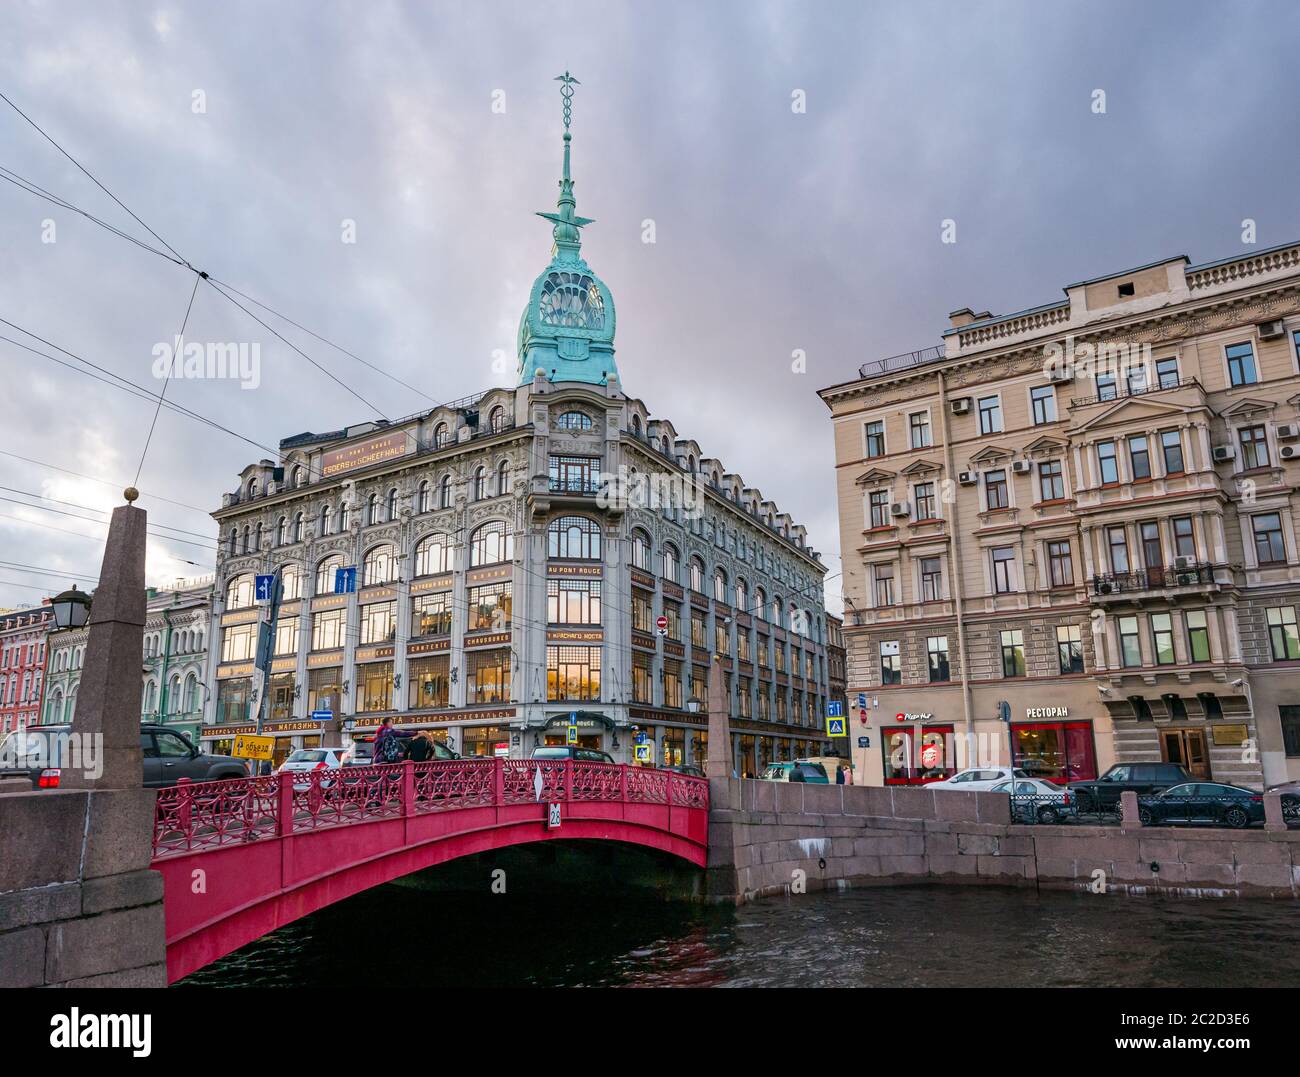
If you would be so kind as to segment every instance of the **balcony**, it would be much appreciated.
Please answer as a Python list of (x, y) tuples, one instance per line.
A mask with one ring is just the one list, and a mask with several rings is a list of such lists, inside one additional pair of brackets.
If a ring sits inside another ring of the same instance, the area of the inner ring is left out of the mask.
[(548, 488), (551, 493), (579, 495), (594, 495), (600, 492), (602, 485), (602, 480), (598, 477), (558, 477), (552, 476), (549, 480)]
[(1139, 386), (1132, 386), (1123, 380), (1117, 380), (1116, 384), (1106, 392), (1094, 396), (1071, 398), (1069, 405), (1069, 409), (1082, 408), (1101, 403), (1112, 403), (1133, 397), (1145, 396), (1160, 392), (1194, 387), (1200, 389), (1200, 384), (1195, 378), (1183, 377), (1176, 379), (1167, 377)]
[(1090, 594), (1095, 598), (1114, 599), (1126, 596), (1170, 591), (1181, 588), (1215, 586), (1220, 582), (1215, 579), (1214, 566), (1206, 562), (1192, 562), (1179, 565), (1142, 569), (1124, 572), (1094, 575), (1089, 582)]

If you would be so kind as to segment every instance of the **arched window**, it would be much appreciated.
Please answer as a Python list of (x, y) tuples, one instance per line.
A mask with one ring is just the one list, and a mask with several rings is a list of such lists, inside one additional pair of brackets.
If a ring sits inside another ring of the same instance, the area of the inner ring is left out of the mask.
[(439, 507), (444, 509), (452, 507), (451, 479), (450, 475), (444, 475), (440, 482), (439, 491)]
[(186, 677), (182, 703), (183, 707), (183, 713), (192, 713), (197, 709), (198, 679), (194, 672), (190, 672)]
[(752, 611), (760, 617), (764, 616), (766, 605), (766, 596), (764, 591), (761, 587), (757, 587), (754, 593), (754, 603)]
[(747, 610), (747, 604), (748, 594), (747, 585), (744, 579), (738, 577), (735, 583), (735, 588), (734, 603), (737, 609), (744, 611)]
[(229, 534), (228, 541), (228, 556), (234, 556), (237, 551), (238, 534), (237, 529), (232, 528)]
[(670, 442), (666, 435), (661, 438), (661, 448), (664, 455), (671, 458), (672, 454)]
[(430, 484), (428, 480), (424, 480), (419, 484), (418, 503), (418, 513), (426, 513), (432, 510), (432, 496)]
[(435, 426), (434, 437), (434, 445), (439, 448), (447, 446), (451, 443), (451, 436), (450, 429), (447, 423), (443, 422)]
[(642, 425), (639, 415), (634, 414), (632, 418), (632, 433), (638, 438), (642, 438)]
[(251, 536), (250, 528), (246, 525), (243, 530), (242, 539), (242, 551), (245, 555), (250, 552)]
[(287, 517), (281, 516), (278, 520), (276, 528), (276, 546), (283, 546), (288, 541), (287, 534)]
[(722, 602), (727, 602), (727, 579), (725, 571), (721, 568), (715, 569), (714, 579), (713, 596), (715, 600)]
[(331, 534), (331, 528), (333, 512), (332, 507), (328, 504), (322, 507), (320, 521), (320, 533), (323, 538)]
[(451, 570), (451, 551), (446, 535), (434, 534), (425, 537), (419, 541), (415, 549), (415, 561), (414, 576), (419, 577), (444, 573)]
[(255, 525), (254, 534), (254, 550), (260, 552), (262, 549), (263, 527), (260, 521)]
[(367, 500), (366, 524), (371, 525), (379, 523), (379, 501), (377, 493), (371, 493)]
[(632, 552), (632, 563), (634, 567), (647, 571), (651, 571), (651, 544), (648, 535), (639, 529), (633, 531), (631, 536)]
[(506, 416), (504, 407), (498, 405), (491, 410), (489, 420), (489, 428), (491, 432), (495, 433), (503, 431), (506, 427)]
[(282, 567), (281, 573), (282, 585), (282, 600), (286, 602), (296, 600), (302, 597), (302, 572), (297, 564), (287, 564)]
[(470, 541), (470, 567), (476, 567), (508, 561), (513, 559), (513, 537), (503, 522), (490, 522), (479, 527), (472, 533)]
[(771, 605), (771, 623), (778, 626), (783, 626), (783, 605), (780, 596), (774, 596)]
[(679, 555), (677, 549), (671, 544), (665, 544), (662, 551), (662, 569), (661, 576), (673, 582), (677, 582), (679, 574)]
[(304, 513), (300, 511), (294, 517), (292, 536), (292, 542), (297, 543), (303, 541), (304, 519)]
[(292, 473), (292, 484), (295, 488), (303, 485), (305, 478), (305, 470), (300, 466), (295, 466)]
[[(556, 429), (579, 430), (590, 430), (593, 426), (592, 418), (579, 411), (571, 410), (563, 413), (557, 418), (555, 425)], [(634, 415), (634, 423), (639, 424), (639, 420)]]
[(227, 585), (225, 607), (227, 611), (252, 607), (255, 601), (255, 594), (254, 577), (250, 574), (241, 574), (231, 579)]
[(248, 495), (250, 499), (256, 497), (258, 492), (258, 481), (256, 477), (252, 477), (249, 481), (248, 486)]
[(548, 526), (549, 558), (597, 560), (601, 558), (601, 528), (597, 521), (582, 516), (567, 516), (552, 520)]
[(711, 477), (712, 479), (712, 483), (715, 488), (718, 488), (720, 484), (720, 476), (718, 471), (714, 470)]
[(697, 593), (703, 593), (703, 583), (705, 567), (701, 559), (697, 557), (692, 557), (689, 565), (690, 589)]
[(387, 501), (387, 518), (390, 522), (398, 520), (398, 492), (396, 488), (391, 488), (388, 494)]
[(509, 464), (508, 460), (502, 460), (499, 464), (497, 470), (496, 487), (498, 495), (510, 494), (511, 484), (511, 480)]
[(180, 674), (178, 673), (170, 677), (167, 696), (167, 714), (181, 714), (183, 701), (181, 694), (182, 686)]
[(474, 474), (472, 499), (476, 501), (483, 500), (486, 496), (486, 469), (481, 466), (476, 469)]
[(368, 551), (363, 560), (363, 586), (369, 586), (393, 581), (396, 577), (396, 552), (391, 544), (383, 544)]
[(339, 513), (339, 528), (340, 532), (346, 532), (349, 527), (351, 517), (350, 510), (350, 506), (346, 501), (341, 503)]
[(335, 590), (335, 581), (336, 571), (344, 567), (344, 559), (342, 555), (336, 553), (326, 557), (317, 564), (314, 594), (319, 595), (332, 594)]

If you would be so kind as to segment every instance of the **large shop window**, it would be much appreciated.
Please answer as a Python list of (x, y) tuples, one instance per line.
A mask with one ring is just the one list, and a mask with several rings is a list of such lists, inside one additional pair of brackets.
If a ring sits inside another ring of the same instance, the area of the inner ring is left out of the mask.
[(1026, 723), (1013, 725), (1012, 730), (1015, 764), (1032, 777), (1045, 779), (1059, 784), (1079, 780), (1097, 778), (1093, 730), (1090, 722), (1067, 722), (1063, 723)]
[(955, 773), (955, 745), (952, 741), (953, 726), (941, 726), (888, 728), (882, 730), (882, 746), (885, 784), (923, 784), (944, 779)]
[(548, 701), (571, 700), (596, 701), (600, 699), (600, 675), (601, 647), (547, 646)]
[(550, 558), (566, 559), (599, 560), (601, 556), (601, 528), (597, 521), (584, 517), (571, 516), (553, 519), (548, 526), (548, 554)]
[(408, 664), (409, 706), (412, 710), (423, 708), (446, 708), (449, 704), (449, 676), (450, 656), (441, 655), (411, 660)]

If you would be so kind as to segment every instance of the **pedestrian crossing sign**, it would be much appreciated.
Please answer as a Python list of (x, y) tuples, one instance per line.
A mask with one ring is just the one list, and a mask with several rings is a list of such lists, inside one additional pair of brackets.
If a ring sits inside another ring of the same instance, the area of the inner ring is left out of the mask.
[(847, 736), (845, 719), (842, 717), (837, 717), (827, 716), (827, 735), (830, 737), (843, 737)]

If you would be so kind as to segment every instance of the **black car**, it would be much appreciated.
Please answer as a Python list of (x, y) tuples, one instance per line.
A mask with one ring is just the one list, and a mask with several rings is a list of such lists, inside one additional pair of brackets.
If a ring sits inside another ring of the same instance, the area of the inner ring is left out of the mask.
[(699, 778), (704, 778), (705, 774), (702, 768), (696, 764), (675, 764), (662, 766), (660, 769), (671, 772)]
[(1178, 784), (1189, 782), (1190, 776), (1180, 764), (1162, 762), (1114, 764), (1098, 779), (1069, 783), (1069, 790), (1076, 797), (1077, 810), (1081, 813), (1119, 812), (1122, 792), (1132, 791), (1142, 796), (1158, 793)]
[(1258, 791), (1226, 784), (1207, 782), (1192, 782), (1174, 786), (1156, 795), (1139, 797), (1139, 819), (1144, 826), (1177, 824), (1226, 826), (1233, 828), (1243, 828), (1265, 819), (1263, 794)]
[[(177, 730), (155, 723), (143, 723), (140, 727), (140, 745), (143, 758), (143, 785), (147, 787), (164, 787), (174, 785), (181, 778), (188, 778), (196, 782), (248, 777), (248, 769), (244, 762), (229, 756), (213, 755), (202, 752)], [(35, 788), (58, 788), (63, 768), (92, 766), (95, 760), (82, 760), (74, 742), (70, 741), (71, 726), (67, 725), (32, 726), (23, 731), (16, 731), (0, 743), (0, 777), (27, 777)]]
[(532, 759), (558, 760), (571, 759), (577, 761), (607, 763), (611, 764), (615, 761), (610, 755), (600, 750), (568, 745), (550, 745), (533, 748)]

